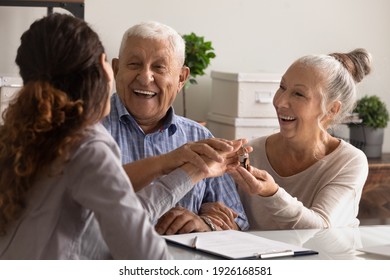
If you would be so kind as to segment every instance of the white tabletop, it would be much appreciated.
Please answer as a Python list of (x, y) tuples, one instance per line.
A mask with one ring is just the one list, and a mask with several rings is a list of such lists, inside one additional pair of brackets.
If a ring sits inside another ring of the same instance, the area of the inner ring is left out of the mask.
[[(358, 228), (338, 228), (330, 229), (288, 230), (266, 231), (251, 231), (250, 233), (266, 238), (293, 244), (317, 251), (320, 254), (305, 256), (282, 258), (284, 259), (309, 260), (307, 259), (326, 260), (377, 259), (390, 259), (390, 257), (360, 252), (359, 248), (390, 244), (390, 225), (373, 225), (371, 226), (361, 226)], [(217, 257), (191, 249), (175, 245), (169, 244), (169, 250), (175, 259), (184, 260), (188, 260), (197, 259), (201, 260), (210, 259), (218, 259)]]

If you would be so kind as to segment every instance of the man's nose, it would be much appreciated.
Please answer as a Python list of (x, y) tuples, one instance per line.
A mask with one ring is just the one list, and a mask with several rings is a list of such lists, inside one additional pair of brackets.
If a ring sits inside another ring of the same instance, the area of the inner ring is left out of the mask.
[(154, 81), (154, 76), (153, 72), (149, 69), (143, 69), (139, 71), (136, 78), (139, 83), (141, 83), (141, 85), (147, 85), (152, 82)]

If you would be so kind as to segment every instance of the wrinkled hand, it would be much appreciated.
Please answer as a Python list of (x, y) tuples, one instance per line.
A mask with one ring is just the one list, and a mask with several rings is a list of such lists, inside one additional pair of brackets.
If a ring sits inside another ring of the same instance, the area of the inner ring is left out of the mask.
[(229, 174), (233, 177), (237, 185), (249, 194), (254, 195), (259, 195), (265, 197), (274, 195), (277, 191), (279, 187), (275, 182), (272, 176), (268, 172), (249, 166), (249, 170), (247, 170), (241, 166), (237, 168), (229, 170)]
[(203, 203), (199, 212), (200, 217), (201, 216), (205, 216), (209, 217), (211, 221), (215, 224), (220, 224), (220, 228), (224, 230), (232, 229), (236, 230), (240, 229), (239, 228), (235, 222), (235, 218), (238, 217), (238, 214), (230, 208), (226, 206), (223, 202), (209, 202), (207, 203)]
[[(180, 234), (194, 232), (199, 232), (210, 231), (210, 229), (200, 217), (192, 212), (182, 207), (178, 207), (172, 208), (159, 219), (155, 227), (157, 232), (162, 235)], [(216, 224), (217, 228), (219, 226)]]
[(224, 153), (228, 153), (233, 151), (235, 146), (233, 141), (229, 141), (224, 139), (216, 138), (209, 138), (211, 139), (206, 139), (195, 142), (191, 142), (187, 143), (176, 149), (168, 153), (161, 155), (160, 158), (164, 163), (164, 174), (167, 174), (176, 168), (181, 166), (186, 163), (190, 163), (192, 164), (203, 172), (208, 173), (208, 166), (205, 159), (221, 163), (225, 162), (224, 161)]
[[(230, 141), (233, 149), (229, 152), (223, 151), (219, 151), (219, 155), (222, 156), (223, 160), (222, 162), (216, 161), (205, 156), (201, 156), (203, 160), (207, 166), (207, 170), (198, 170), (204, 173), (201, 175), (205, 178), (222, 176), (224, 173), (230, 169), (235, 169), (240, 165), (238, 151), (243, 145), (247, 143), (247, 139), (240, 139), (236, 140)], [(252, 147), (247, 147), (247, 149), (250, 153), (253, 150)]]

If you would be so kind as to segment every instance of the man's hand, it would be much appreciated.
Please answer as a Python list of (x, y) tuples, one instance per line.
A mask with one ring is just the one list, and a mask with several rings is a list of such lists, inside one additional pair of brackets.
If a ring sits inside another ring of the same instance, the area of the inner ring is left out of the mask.
[(203, 203), (199, 212), (200, 217), (201, 216), (206, 216), (215, 224), (219, 224), (221, 229), (224, 230), (234, 229), (235, 230), (239, 230), (239, 228), (235, 222), (235, 218), (238, 217), (238, 214), (228, 207), (222, 202), (209, 202), (207, 203)]
[[(203, 161), (205, 166), (201, 168), (193, 162), (188, 162), (183, 165), (182, 168), (191, 177), (194, 184), (203, 179), (208, 178), (221, 176), (227, 171), (236, 169), (240, 164), (239, 158), (240, 159), (238, 151), (243, 145), (247, 143), (247, 139), (241, 139), (237, 140), (229, 141), (231, 144), (232, 150), (227, 152), (225, 151), (217, 151), (218, 154), (223, 158), (222, 162), (214, 160), (207, 156), (203, 155), (200, 156)], [(248, 153), (253, 151), (252, 147), (247, 146), (246, 150)]]
[(224, 155), (235, 150), (236, 144), (237, 141), (229, 141), (224, 139), (214, 138), (210, 138), (195, 142), (191, 142), (187, 143), (176, 149), (168, 153), (159, 156), (159, 160), (163, 161), (161, 164), (163, 167), (163, 173), (167, 174), (173, 170), (187, 163), (190, 163), (206, 174), (208, 171), (208, 166), (205, 160), (214, 161), (219, 163), (223, 163), (225, 159)]
[[(188, 175), (192, 178), (194, 183), (205, 178), (215, 176), (220, 176), (230, 167), (235, 168), (238, 162), (237, 151), (242, 144), (247, 140), (236, 140), (232, 141), (216, 138), (211, 138), (194, 142), (190, 142), (168, 153), (156, 156), (146, 158), (123, 165), (124, 169), (131, 181), (135, 191), (138, 191), (150, 183), (157, 178), (167, 174), (180, 167), (184, 168)], [(142, 172), (143, 176), (139, 176)]]
[[(201, 217), (186, 209), (182, 207), (175, 207), (170, 210), (161, 217), (155, 227), (156, 231), (160, 234), (164, 235), (179, 234), (194, 232), (201, 232), (210, 231), (210, 227), (205, 223)], [(216, 228), (220, 230), (222, 225), (223, 224), (217, 221), (215, 224)]]

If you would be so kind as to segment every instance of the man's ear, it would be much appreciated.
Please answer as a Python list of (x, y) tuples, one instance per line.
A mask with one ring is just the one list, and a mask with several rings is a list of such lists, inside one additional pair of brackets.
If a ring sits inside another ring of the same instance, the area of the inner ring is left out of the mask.
[(184, 66), (181, 68), (181, 72), (179, 78), (179, 82), (178, 91), (180, 91), (183, 87), (187, 81), (189, 77), (190, 73), (190, 68), (186, 66)]

